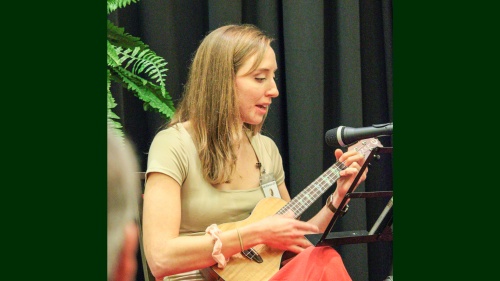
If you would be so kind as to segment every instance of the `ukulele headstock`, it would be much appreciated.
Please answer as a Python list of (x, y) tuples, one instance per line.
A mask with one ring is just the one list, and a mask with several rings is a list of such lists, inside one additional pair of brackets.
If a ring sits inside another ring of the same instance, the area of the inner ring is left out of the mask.
[(376, 138), (371, 138), (367, 139), (364, 139), (359, 141), (353, 145), (348, 148), (349, 150), (353, 149), (361, 153), (364, 157), (366, 159), (374, 148), (379, 147), (383, 147), (383, 146), (380, 141)]

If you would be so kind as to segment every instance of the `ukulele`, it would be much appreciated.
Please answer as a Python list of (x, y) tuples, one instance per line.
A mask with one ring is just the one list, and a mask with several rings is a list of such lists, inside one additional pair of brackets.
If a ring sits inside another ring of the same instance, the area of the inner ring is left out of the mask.
[[(261, 281), (268, 280), (279, 270), (284, 250), (272, 248), (264, 244), (260, 244), (232, 256), (228, 262), (225, 268), (221, 269), (216, 265), (202, 269), (201, 273), (206, 280), (229, 281)], [(341, 162), (336, 162), (321, 175), (289, 202), (287, 202), (280, 198), (271, 197), (265, 198), (259, 201), (249, 217), (244, 220), (240, 221), (222, 224), (218, 226), (221, 231), (226, 231), (236, 229), (258, 221), (275, 214), (283, 215), (289, 210), (293, 210), (296, 219), (340, 178), (339, 172), (347, 167)], [(370, 138), (358, 142), (350, 147), (361, 153), (366, 159), (374, 147), (383, 147), (379, 140), (375, 138)]]

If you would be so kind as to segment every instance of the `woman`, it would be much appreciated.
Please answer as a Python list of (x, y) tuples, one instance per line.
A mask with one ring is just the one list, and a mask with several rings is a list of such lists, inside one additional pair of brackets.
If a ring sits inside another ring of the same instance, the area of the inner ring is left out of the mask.
[[(275, 54), (270, 45), (272, 39), (252, 25), (228, 25), (218, 28), (207, 35), (200, 45), (192, 62), (183, 98), (167, 129), (161, 131), (155, 136), (149, 151), (143, 211), (143, 236), (147, 261), (154, 276), (160, 281), (167, 276), (166, 280), (205, 280), (198, 270), (211, 267), (220, 269), (231, 265), (229, 258), (245, 250), (261, 245), (299, 254), (276, 274), (286, 276), (295, 261), (306, 255), (319, 255), (304, 235), (324, 231), (364, 161), (364, 157), (359, 152), (335, 150), (335, 157), (347, 166), (340, 174), (335, 191), (326, 206), (307, 222), (295, 219), (292, 212), (281, 215), (270, 215), (260, 220), (220, 232), (218, 226), (225, 223), (242, 221), (247, 219), (264, 195), (261, 182), (277, 183), (271, 190), (285, 201), (291, 200), (285, 184), (281, 157), (275, 144), (270, 138), (259, 134), (273, 99), (280, 95), (274, 79), (277, 66)], [(334, 261), (324, 270), (332, 271), (345, 280), (351, 280), (337, 252), (329, 247), (319, 254), (324, 256), (319, 258)], [(366, 179), (365, 171), (358, 184)]]

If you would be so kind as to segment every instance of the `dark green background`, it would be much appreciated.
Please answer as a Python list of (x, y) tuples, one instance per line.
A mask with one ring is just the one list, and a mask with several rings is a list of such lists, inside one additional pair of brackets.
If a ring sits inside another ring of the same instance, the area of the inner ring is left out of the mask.
[[(398, 123), (394, 140), (394, 184), (396, 202), (394, 216), (394, 274), (403, 280), (489, 280), (496, 275), (496, 255), (498, 251), (496, 229), (498, 199), (496, 166), (498, 155), (496, 145), (498, 78), (498, 5), (458, 1), (394, 1), (394, 118)], [(105, 34), (106, 10), (105, 3), (83, 2), (79, 4), (32, 2), (4, 8), (13, 18), (2, 18), (4, 30), (2, 42), (4, 79), (2, 94), (4, 98), (2, 114), (4, 158), (3, 235), (6, 255), (5, 274), (28, 278), (88, 280), (103, 280), (106, 273), (105, 133)]]

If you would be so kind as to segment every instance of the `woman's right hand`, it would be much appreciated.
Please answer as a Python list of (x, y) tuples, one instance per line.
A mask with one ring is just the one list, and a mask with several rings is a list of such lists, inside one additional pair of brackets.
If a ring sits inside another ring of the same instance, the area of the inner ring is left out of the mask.
[(304, 235), (307, 234), (318, 233), (319, 231), (318, 227), (313, 224), (295, 219), (293, 211), (289, 210), (285, 215), (274, 215), (266, 218), (256, 223), (258, 228), (261, 231), (260, 236), (263, 241), (263, 243), (271, 247), (283, 250), (287, 250), (296, 253), (300, 253), (306, 248), (313, 245), (310, 241), (306, 239)]

